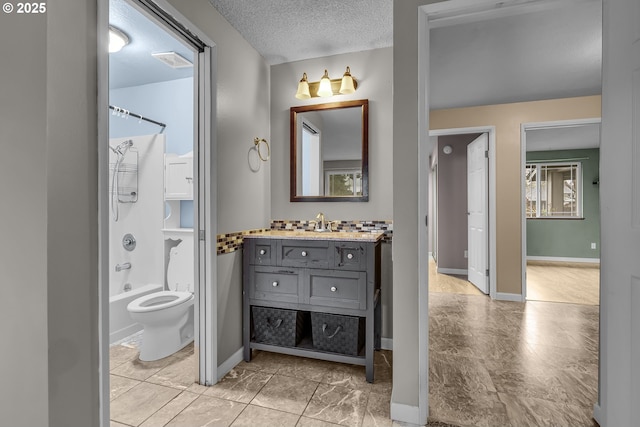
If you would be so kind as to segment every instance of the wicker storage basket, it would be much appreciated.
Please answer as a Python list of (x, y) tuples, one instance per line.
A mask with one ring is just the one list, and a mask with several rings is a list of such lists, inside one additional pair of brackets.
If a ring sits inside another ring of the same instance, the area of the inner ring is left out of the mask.
[(365, 318), (359, 317), (313, 312), (311, 312), (312, 336), (314, 348), (325, 351), (357, 356), (364, 343), (365, 329)]
[(300, 341), (303, 335), (304, 323), (304, 319), (303, 312), (292, 310), (273, 308), (267, 307), (253, 306), (252, 309), (255, 340), (257, 342), (289, 347), (295, 347)]

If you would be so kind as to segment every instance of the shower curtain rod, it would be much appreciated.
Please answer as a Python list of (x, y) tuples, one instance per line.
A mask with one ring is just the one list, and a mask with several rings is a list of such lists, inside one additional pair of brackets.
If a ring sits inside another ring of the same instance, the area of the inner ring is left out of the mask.
[(118, 113), (123, 113), (127, 115), (127, 116), (131, 116), (137, 118), (137, 119), (146, 121), (157, 125), (161, 127), (163, 131), (166, 127), (166, 124), (147, 118), (135, 113), (133, 113), (125, 109), (118, 107), (110, 105), (109, 106), (110, 109), (115, 111)]

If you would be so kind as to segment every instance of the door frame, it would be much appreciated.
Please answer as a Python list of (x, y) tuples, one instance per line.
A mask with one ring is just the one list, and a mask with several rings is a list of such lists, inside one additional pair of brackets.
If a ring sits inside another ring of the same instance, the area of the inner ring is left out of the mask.
[[(481, 126), (477, 127), (470, 127), (430, 130), (428, 134), (431, 137), (480, 133), (484, 133), (488, 134), (488, 155), (489, 162), (487, 195), (488, 199), (488, 251), (489, 285), (489, 295), (491, 299), (501, 299), (496, 290), (496, 190), (496, 160), (495, 156), (496, 146), (496, 131), (495, 126)], [(434, 231), (429, 231), (430, 237)], [(430, 192), (430, 197), (434, 197)], [(421, 254), (419, 259), (423, 259)]]
[[(198, 38), (204, 46), (204, 52), (195, 52), (194, 71), (194, 126), (197, 120), (198, 126), (194, 128), (194, 180), (197, 184), (197, 196), (194, 200), (194, 245), (199, 258), (194, 260), (196, 278), (195, 303), (200, 309), (210, 307), (193, 320), (199, 344), (196, 348), (199, 381), (207, 386), (217, 382), (217, 263), (214, 243), (217, 230), (217, 178), (215, 170), (217, 146), (216, 133), (216, 43), (183, 15), (166, 0), (156, 0), (152, 3), (145, 0), (126, 0), (129, 4), (169, 32), (182, 39), (168, 22), (169, 18)], [(108, 188), (109, 88), (109, 55), (106, 49), (108, 36), (109, 14), (109, 1), (100, 1), (98, 5), (97, 21), (98, 103), (98, 150), (99, 256), (98, 291), (99, 320), (99, 410), (100, 424), (107, 427), (110, 423), (109, 348), (109, 243)], [(160, 14), (155, 14), (149, 5), (156, 5)]]
[(526, 202), (525, 198), (526, 190), (525, 178), (526, 156), (526, 132), (531, 130), (570, 127), (592, 124), (601, 124), (602, 118), (598, 117), (597, 118), (575, 119), (540, 122), (529, 122), (521, 124), (521, 136), (520, 140), (521, 144), (520, 148), (521, 158), (520, 162), (521, 190), (521, 240), (522, 244), (521, 251), (522, 256), (521, 265), (521, 293), (523, 301), (526, 301), (527, 281), (526, 273), (527, 261), (527, 233)]

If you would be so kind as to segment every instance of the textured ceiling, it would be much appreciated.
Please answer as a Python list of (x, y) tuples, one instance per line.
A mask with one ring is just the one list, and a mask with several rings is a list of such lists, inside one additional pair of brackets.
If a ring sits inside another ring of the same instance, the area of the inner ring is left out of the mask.
[(393, 38), (392, 0), (248, 0), (209, 0), (213, 5), (271, 65), (300, 60), (392, 46)]

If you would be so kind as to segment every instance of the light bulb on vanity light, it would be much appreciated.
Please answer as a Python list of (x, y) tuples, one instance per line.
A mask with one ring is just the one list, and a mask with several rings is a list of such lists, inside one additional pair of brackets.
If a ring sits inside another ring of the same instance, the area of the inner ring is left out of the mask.
[(319, 97), (328, 97), (333, 96), (333, 92), (331, 86), (331, 82), (328, 73), (328, 72), (325, 68), (325, 72), (323, 76), (320, 81), (319, 86), (317, 93)]
[(309, 85), (306, 73), (303, 73), (303, 76), (298, 85), (297, 93), (296, 93), (295, 97), (298, 99), (307, 99), (311, 98), (309, 87)]
[(342, 78), (341, 85), (339, 92), (341, 94), (350, 94), (354, 93), (356, 89), (354, 80), (350, 72), (350, 68), (348, 65), (344, 74)]

